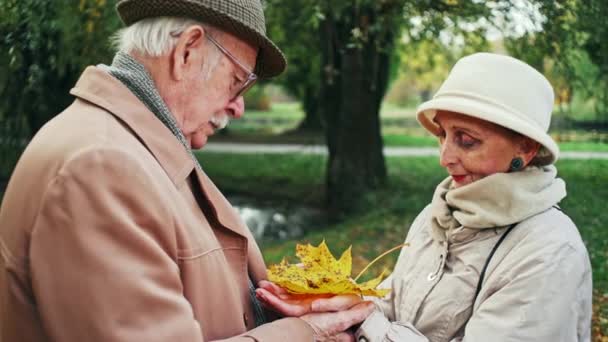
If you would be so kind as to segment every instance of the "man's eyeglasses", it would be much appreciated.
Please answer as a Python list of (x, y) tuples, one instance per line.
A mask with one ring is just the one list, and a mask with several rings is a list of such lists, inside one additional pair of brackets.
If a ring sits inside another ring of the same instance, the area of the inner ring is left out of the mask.
[[(236, 65), (248, 75), (243, 79), (237, 78), (241, 84), (233, 87), (231, 94), (231, 100), (233, 100), (244, 94), (247, 91), (255, 84), (258, 78), (254, 72), (250, 70), (234, 56), (216, 40), (210, 35), (206, 32), (205, 36), (224, 54)], [(179, 37), (182, 32), (171, 32), (171, 36), (175, 37)]]
[(235, 64), (243, 70), (248, 76), (243, 80), (239, 81), (243, 83), (239, 87), (235, 87), (236, 91), (232, 95), (231, 99), (233, 100), (242, 95), (252, 87), (258, 79), (257, 75), (246, 67), (235, 57), (225, 48), (210, 35), (206, 33), (206, 37), (223, 53)]

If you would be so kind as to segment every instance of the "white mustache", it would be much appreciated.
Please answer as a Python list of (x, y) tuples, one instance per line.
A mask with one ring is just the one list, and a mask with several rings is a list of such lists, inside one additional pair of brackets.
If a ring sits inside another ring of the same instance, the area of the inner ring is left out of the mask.
[(214, 114), (211, 119), (210, 122), (218, 128), (216, 129), (222, 129), (226, 127), (229, 123), (230, 122), (230, 118), (227, 114), (223, 113), (221, 114)]

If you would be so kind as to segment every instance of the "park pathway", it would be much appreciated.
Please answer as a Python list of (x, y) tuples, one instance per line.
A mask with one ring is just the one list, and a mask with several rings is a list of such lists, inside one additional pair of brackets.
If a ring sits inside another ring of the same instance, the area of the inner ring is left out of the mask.
[[(261, 153), (268, 154), (299, 153), (304, 154), (327, 155), (327, 148), (323, 145), (276, 144), (256, 144), (234, 143), (208, 143), (200, 152), (240, 153), (251, 154)], [(431, 156), (438, 156), (438, 149), (435, 147), (385, 147), (384, 152), (385, 156), (406, 157)], [(608, 152), (563, 151), (560, 154), (560, 159), (608, 159)]]

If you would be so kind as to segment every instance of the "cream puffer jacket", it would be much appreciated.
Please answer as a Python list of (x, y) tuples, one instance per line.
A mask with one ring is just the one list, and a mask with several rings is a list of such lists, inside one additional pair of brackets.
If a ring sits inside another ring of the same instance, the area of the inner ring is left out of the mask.
[[(555, 177), (556, 171), (553, 165), (541, 168), (530, 168), (515, 175), (503, 174), (488, 177), (459, 189), (452, 189), (449, 177), (439, 185), (431, 204), (422, 211), (412, 225), (405, 241), (411, 245), (402, 250), (394, 272), (381, 286), (393, 288), (388, 297), (376, 301), (378, 310), (365, 321), (357, 332), (357, 341), (431, 341), (435, 342), (480, 341), (548, 341), (557, 342), (590, 341), (592, 302), (592, 285), (591, 268), (586, 248), (574, 223), (556, 205), (565, 195), (565, 186), (562, 180)], [(512, 224), (513, 228), (496, 250), (488, 265), (478, 296), (474, 299), (481, 272), (491, 251)]]

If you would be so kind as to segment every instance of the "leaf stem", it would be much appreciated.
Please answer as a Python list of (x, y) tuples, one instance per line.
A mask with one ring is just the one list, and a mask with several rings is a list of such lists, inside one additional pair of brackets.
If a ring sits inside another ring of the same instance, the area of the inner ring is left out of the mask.
[(354, 279), (355, 283), (367, 269), (380, 259), (386, 255), (396, 250), (406, 246), (409, 246), (409, 243), (404, 243), (399, 245), (398, 245), (384, 252), (377, 257), (366, 266)]

